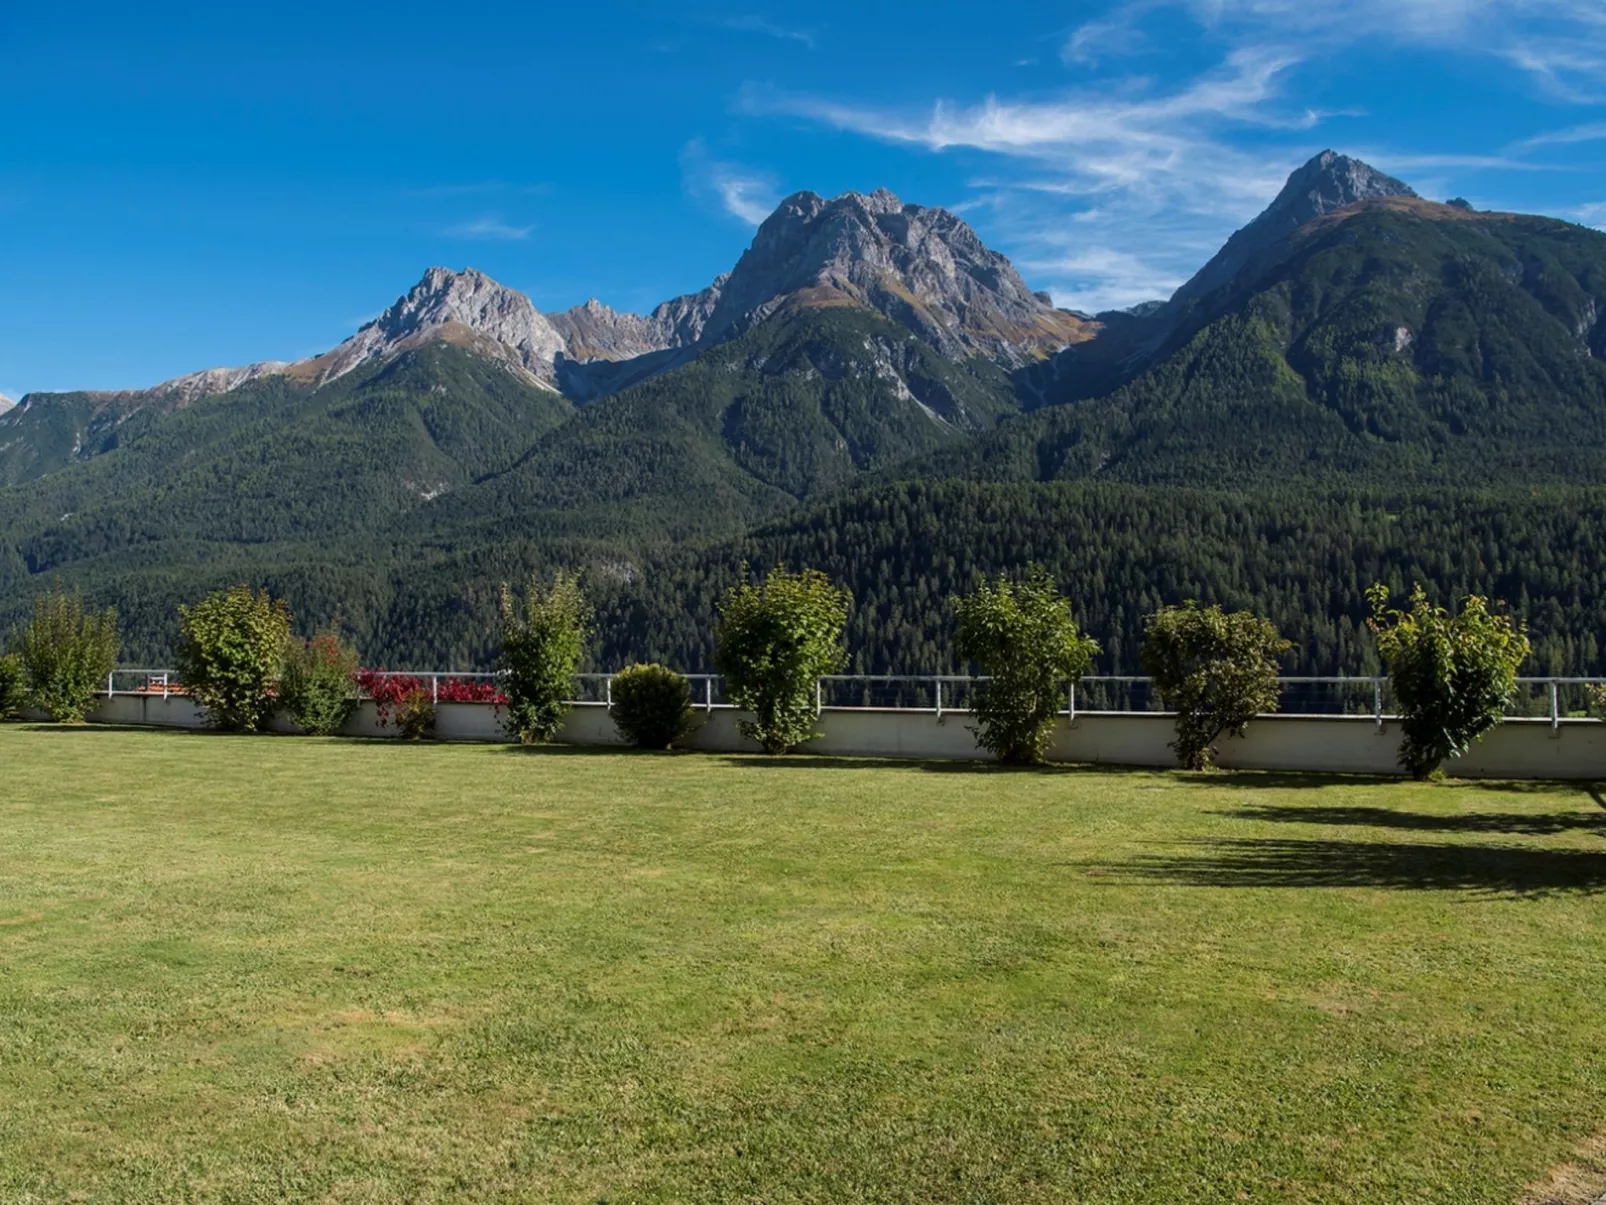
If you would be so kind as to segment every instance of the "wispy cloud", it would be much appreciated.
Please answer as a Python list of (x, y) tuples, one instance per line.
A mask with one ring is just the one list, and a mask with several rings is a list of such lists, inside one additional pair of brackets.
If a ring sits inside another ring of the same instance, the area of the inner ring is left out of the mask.
[(1182, 10), (1209, 33), (1241, 44), (1296, 41), (1312, 54), (1359, 43), (1441, 47), (1483, 54), (1516, 66), (1552, 97), (1571, 103), (1601, 103), (1606, 65), (1606, 6), (1598, 0), (1350, 0), (1328, 4), (1304, 0), (1132, 0), (1072, 31), (1061, 52), (1067, 62), (1090, 63), (1145, 51), (1152, 45), (1143, 24), (1160, 10)]
[(775, 39), (796, 42), (813, 50), (817, 44), (814, 32), (810, 30), (782, 26), (755, 14), (746, 14), (721, 22), (725, 28), (735, 31), (755, 34)]
[[(1333, 140), (1316, 132), (1336, 117), (1364, 116), (1296, 104), (1293, 82), (1305, 65), (1373, 45), (1445, 48), (1513, 65), (1556, 99), (1565, 86), (1580, 94), (1606, 76), (1606, 0), (1352, 0), (1326, 5), (1304, 0), (1126, 0), (1062, 37), (1061, 57), (1080, 79), (1097, 81), (1061, 93), (932, 100), (915, 108), (749, 88), (738, 102), (748, 113), (792, 116), (933, 153), (988, 158), (963, 206), (984, 212), (988, 236), (1048, 283), (1056, 297), (1079, 308), (1118, 307), (1166, 295), (1202, 264), (1230, 233), (1265, 207), (1294, 168)], [(1502, 152), (1428, 155), (1391, 148), (1348, 148), (1384, 169), (1413, 178), (1429, 194), (1463, 190), (1462, 177), (1476, 171), (1553, 170), (1518, 144)], [(1177, 37), (1178, 18), (1199, 28), (1201, 44), (1225, 46), (1213, 68), (1161, 85), (1143, 67)], [(1597, 126), (1580, 126), (1555, 141), (1606, 137)]]
[(1516, 144), (1516, 149), (1531, 149), (1554, 145), (1570, 145), (1593, 141), (1606, 140), (1606, 122), (1601, 122), (1571, 127), (1549, 132), (1526, 139)]
[(513, 225), (507, 222), (498, 214), (489, 214), (448, 228), (443, 232), (449, 237), (473, 240), (498, 241), (521, 241), (527, 239), (534, 230), (534, 225)]
[(1606, 230), (1606, 202), (1594, 202), (1574, 207), (1563, 212), (1561, 216), (1578, 223)]
[(713, 158), (702, 139), (694, 139), (682, 149), (681, 166), (685, 187), (692, 196), (713, 201), (730, 214), (750, 225), (757, 226), (773, 212), (780, 199), (775, 179), (767, 173), (738, 164)]
[(1056, 298), (1077, 308), (1114, 308), (1169, 295), (1234, 228), (1263, 208), (1295, 166), (1321, 146), (1252, 153), (1236, 148), (1222, 132), (1249, 127), (1259, 132), (1304, 131), (1320, 117), (1281, 103), (1280, 80), (1299, 58), (1292, 50), (1257, 48), (1232, 52), (1218, 68), (1167, 92), (1144, 89), (1074, 91), (1053, 99), (1010, 100), (992, 96), (971, 105), (940, 101), (923, 110), (889, 110), (815, 98), (749, 91), (742, 102), (748, 110), (798, 116), (889, 142), (921, 146), (933, 152), (981, 152), (996, 158), (1003, 170), (971, 181), (979, 193), (970, 207), (986, 207), (989, 232), (1030, 270), (1044, 274)]

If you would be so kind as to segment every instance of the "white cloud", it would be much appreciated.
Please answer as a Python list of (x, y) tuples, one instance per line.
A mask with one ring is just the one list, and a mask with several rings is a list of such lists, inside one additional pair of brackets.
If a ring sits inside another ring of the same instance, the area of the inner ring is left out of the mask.
[(1562, 212), (1561, 216), (1578, 223), (1606, 230), (1606, 202), (1595, 202), (1578, 206)]
[(1592, 141), (1606, 140), (1606, 122), (1571, 127), (1546, 133), (1529, 138), (1517, 144), (1518, 149), (1531, 149), (1551, 145), (1569, 145)]
[(1126, 308), (1144, 301), (1165, 299), (1184, 282), (1184, 276), (1168, 272), (1164, 265), (1147, 260), (1138, 255), (1109, 248), (1091, 248), (1056, 259), (1025, 260), (1019, 266), (1045, 284), (1059, 306), (1091, 313)]
[(1223, 135), (1228, 129), (1303, 130), (1316, 118), (1280, 104), (1279, 80), (1299, 59), (1290, 51), (1262, 48), (1231, 53), (1219, 68), (1170, 91), (1143, 89), (1075, 91), (1054, 99), (1009, 100), (993, 96), (971, 105), (938, 102), (923, 111), (887, 110), (749, 91), (742, 102), (752, 112), (799, 116), (885, 141), (921, 146), (933, 152), (980, 152), (996, 159), (1002, 171), (972, 180), (977, 193), (964, 208), (986, 210), (987, 237), (1019, 259), (1028, 273), (1043, 273), (1056, 297), (1077, 308), (1111, 308), (1167, 296), (1211, 255), (1230, 232), (1264, 207), (1296, 166), (1322, 147), (1316, 144), (1286, 151), (1250, 152), (1235, 148)]
[(780, 200), (775, 180), (766, 173), (737, 164), (712, 158), (701, 139), (694, 139), (683, 148), (681, 159), (683, 179), (688, 192), (695, 197), (716, 201), (727, 213), (752, 226), (760, 225), (774, 211)]
[(787, 27), (773, 23), (756, 14), (747, 14), (729, 20), (723, 23), (725, 27), (734, 31), (752, 33), (780, 40), (797, 42), (811, 49), (815, 48), (815, 36), (812, 31)]
[(1601, 103), (1601, 80), (1606, 71), (1606, 6), (1598, 0), (1344, 0), (1332, 4), (1311, 0), (1132, 0), (1074, 30), (1061, 51), (1066, 61), (1084, 63), (1143, 50), (1150, 44), (1142, 31), (1143, 21), (1161, 9), (1183, 10), (1204, 29), (1242, 45), (1296, 40), (1312, 55), (1334, 48), (1358, 44), (1418, 45), (1481, 53), (1517, 66), (1551, 97), (1573, 103)]
[(444, 233), (449, 237), (474, 240), (499, 241), (519, 241), (527, 239), (534, 229), (533, 225), (516, 226), (508, 223), (499, 215), (485, 215), (470, 221), (449, 227)]
[[(888, 106), (749, 88), (738, 103), (748, 112), (798, 117), (887, 142), (990, 161), (961, 207), (978, 213), (988, 238), (1045, 281), (1058, 298), (1078, 308), (1117, 307), (1167, 295), (1276, 195), (1291, 170), (1331, 141), (1311, 133), (1332, 117), (1362, 114), (1317, 111), (1290, 100), (1291, 76), (1301, 65), (1374, 45), (1432, 47), (1515, 65), (1550, 96), (1578, 100), (1606, 74), (1606, 0), (1348, 0), (1330, 5), (1308, 0), (1129, 0), (1068, 34), (1060, 52), (1079, 78), (1099, 81), (1060, 94), (931, 101), (919, 107)], [(1475, 171), (1549, 170), (1524, 158), (1522, 143), (1499, 154), (1416, 154), (1381, 148), (1342, 147), (1383, 169), (1413, 179), (1428, 195), (1465, 191), (1464, 175)], [(1214, 68), (1166, 87), (1116, 61), (1162, 49), (1161, 31), (1174, 40), (1178, 13), (1199, 27), (1201, 43), (1228, 47)], [(1554, 142), (1606, 137), (1606, 126), (1590, 125), (1550, 137)]]

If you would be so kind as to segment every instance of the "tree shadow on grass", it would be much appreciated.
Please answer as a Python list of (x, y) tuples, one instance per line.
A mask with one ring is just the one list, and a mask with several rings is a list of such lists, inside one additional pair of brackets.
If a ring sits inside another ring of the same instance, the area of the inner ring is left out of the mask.
[(1575, 831), (1591, 832), (1606, 835), (1606, 811), (1529, 814), (1515, 813), (1471, 813), (1455, 815), (1437, 815), (1367, 806), (1256, 806), (1216, 813), (1236, 819), (1257, 822), (1369, 827), (1434, 832), (1503, 834), (1543, 836)]
[(1203, 785), (1242, 790), (1280, 790), (1307, 789), (1340, 786), (1398, 786), (1408, 780), (1399, 775), (1388, 775), (1310, 771), (1250, 770), (1215, 770), (1204, 772), (1188, 772), (1190, 779)]
[(1228, 888), (1299, 888), (1354, 887), (1526, 895), (1573, 893), (1593, 894), (1606, 890), (1606, 852), (1437, 843), (1376, 843), (1315, 840), (1229, 840), (1195, 843), (1200, 853), (1151, 856), (1120, 864), (1081, 864), (1101, 878), (1118, 882)]
[[(775, 769), (890, 770), (948, 774), (996, 774), (1038, 776), (1056, 776), (1124, 773), (1129, 768), (1074, 763), (1050, 763), (1034, 766), (1007, 765), (984, 759), (928, 759), (877, 757), (850, 757), (803, 753), (794, 753), (776, 756), (752, 754), (713, 754), (734, 767), (765, 770)], [(1140, 772), (1136, 767), (1129, 772)]]

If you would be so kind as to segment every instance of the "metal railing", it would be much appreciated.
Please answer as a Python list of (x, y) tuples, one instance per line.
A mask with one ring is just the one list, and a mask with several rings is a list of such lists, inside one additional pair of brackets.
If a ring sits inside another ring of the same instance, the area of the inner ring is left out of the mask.
[[(815, 684), (815, 710), (880, 710), (930, 712), (940, 719), (946, 714), (966, 712), (975, 686), (990, 680), (983, 676), (949, 675), (844, 674), (821, 677)], [(1370, 717), (1380, 727), (1390, 716), (1391, 691), (1386, 677), (1284, 676), (1277, 715)], [(1059, 713), (1073, 719), (1082, 714), (1148, 714), (1166, 711), (1147, 676), (1089, 675), (1068, 686)], [(1563, 720), (1588, 716), (1593, 711), (1589, 688), (1606, 685), (1606, 677), (1523, 677), (1506, 715), (1512, 718), (1547, 718), (1554, 730)], [(177, 674), (169, 669), (117, 669), (107, 676), (106, 695), (168, 696), (184, 691)], [(439, 702), (443, 682), (496, 682), (504, 675), (495, 671), (379, 671), (378, 677), (415, 679), (428, 684), (433, 702)], [(710, 673), (687, 673), (694, 707), (707, 713), (735, 706), (724, 695), (721, 675)], [(578, 674), (577, 706), (611, 707), (614, 673)]]

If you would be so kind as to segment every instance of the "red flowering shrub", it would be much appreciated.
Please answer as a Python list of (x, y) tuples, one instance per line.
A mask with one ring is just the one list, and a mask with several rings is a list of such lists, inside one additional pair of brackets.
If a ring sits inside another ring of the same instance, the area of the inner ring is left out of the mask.
[[(383, 670), (361, 669), (357, 675), (357, 684), (363, 695), (375, 702), (381, 729), (388, 726), (403, 704), (410, 704), (410, 710), (416, 709), (419, 699), (430, 700), (432, 692), (429, 679), (410, 674), (391, 674)], [(488, 703), (500, 706), (508, 702), (494, 680), (447, 677), (438, 680), (433, 700), (442, 703)]]

